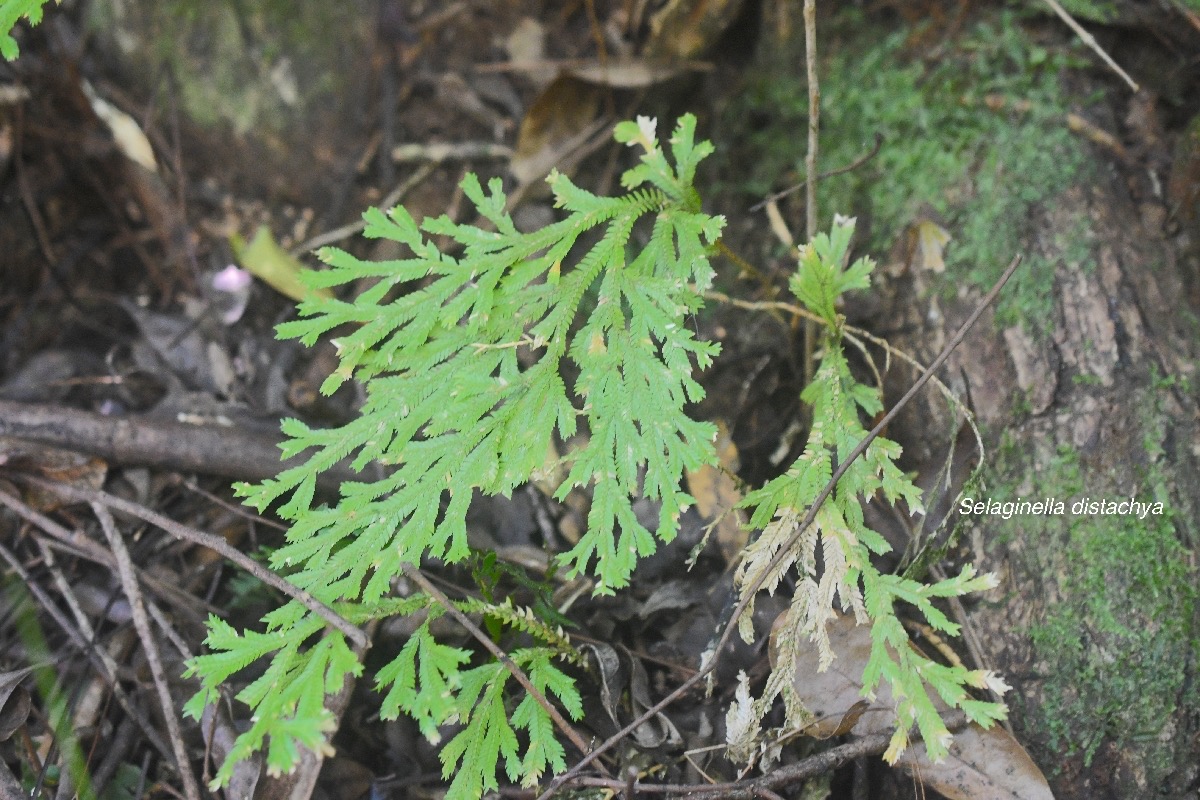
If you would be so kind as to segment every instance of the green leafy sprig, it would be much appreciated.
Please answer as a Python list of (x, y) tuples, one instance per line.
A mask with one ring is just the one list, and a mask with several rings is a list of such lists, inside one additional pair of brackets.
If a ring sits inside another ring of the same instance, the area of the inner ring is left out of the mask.
[[(616, 140), (643, 149), (639, 164), (622, 176), (623, 197), (598, 197), (556, 172), (547, 179), (564, 219), (532, 233), (516, 230), (498, 179), (485, 190), (473, 174), (461, 186), (490, 229), (440, 218), (418, 225), (403, 208), (368, 211), (366, 234), (406, 244), (412, 258), (370, 263), (335, 249), (320, 252), (330, 268), (305, 278), (314, 289), (375, 281), (350, 302), (314, 296), (300, 306), (301, 319), (280, 326), (280, 334), (311, 344), (334, 328), (351, 329), (336, 340), (341, 366), (321, 387), (328, 394), (352, 376), (363, 382), (368, 396), (357, 419), (339, 428), (319, 431), (293, 419), (284, 423), (286, 457), (308, 452), (307, 462), (257, 486), (239, 486), (239, 492), (260, 511), (281, 498), (280, 515), (291, 521), (286, 544), (271, 554), (271, 565), (312, 595), (358, 621), (388, 610), (413, 614), (412, 604), (386, 597), (403, 567), (427, 556), (457, 563), (470, 554), (465, 517), (473, 496), (509, 492), (555, 466), (567, 474), (555, 496), (586, 486), (593, 494), (586, 533), (562, 559), (572, 574), (593, 573), (599, 593), (625, 586), (637, 561), (676, 535), (679, 514), (692, 500), (680, 487), (683, 471), (713, 462), (714, 425), (688, 419), (683, 406), (704, 396), (692, 372), (709, 364), (719, 347), (697, 339), (687, 325), (713, 278), (707, 255), (724, 222), (703, 212), (692, 180), (712, 144), (694, 141), (695, 118), (682, 117), (664, 152), (649, 118), (617, 125)], [(504, 692), (508, 674), (498, 661), (467, 669), (469, 651), (438, 644), (425, 624), (377, 677), (387, 715), (410, 713), (430, 739), (454, 720), (465, 726), (441, 752), (454, 800), (493, 787), (500, 756), (509, 775), (534, 782), (546, 767), (562, 768), (562, 754), (546, 711), (527, 697), (508, 714)], [(321, 702), (362, 668), (339, 632), (322, 632), (322, 621), (294, 602), (264, 616), (265, 632), (239, 632), (214, 619), (207, 642), (212, 652), (190, 662), (205, 687), (187, 706), (197, 716), (218, 684), (262, 657), (271, 659), (265, 674), (237, 695), (254, 710), (252, 727), (240, 736), (216, 779), (228, 780), (234, 763), (270, 740), (268, 767), (275, 772), (293, 768), (301, 745), (320, 748), (333, 721)], [(564, 653), (564, 634), (540, 629), (533, 616), (494, 604), (488, 616), (548, 643), (510, 654), (538, 689), (550, 692), (575, 716), (579, 701), (572, 681), (549, 660)], [(345, 482), (335, 506), (316, 502), (316, 476), (349, 456), (356, 471), (380, 463), (387, 473), (377, 481)], [(589, 435), (556, 463), (546, 463), (555, 439), (574, 437), (582, 417)], [(653, 534), (635, 515), (632, 502), (640, 496), (659, 502), (661, 513)], [(426, 236), (447, 237), (462, 254), (451, 257)], [(514, 728), (526, 731), (527, 749), (519, 757)]]
[[(763, 533), (746, 548), (735, 578), (746, 594), (761, 587), (773, 592), (792, 569), (798, 574), (793, 602), (776, 634), (776, 662), (760, 699), (741, 689), (730, 712), (730, 751), (735, 757), (748, 758), (761, 740), (760, 723), (776, 698), (783, 699), (789, 729), (800, 729), (810, 720), (795, 687), (798, 651), (806, 639), (817, 647), (820, 670), (828, 669), (835, 657), (826, 628), (840, 610), (852, 612), (860, 624), (871, 624), (872, 648), (863, 678), (864, 694), (869, 695), (886, 679), (897, 699), (897, 728), (885, 757), (894, 762), (907, 743), (910, 729), (916, 724), (934, 761), (945, 756), (950, 735), (935, 706), (931, 691), (949, 706), (961, 708), (971, 720), (986, 725), (1005, 717), (1004, 705), (971, 699), (964, 686), (983, 687), (990, 675), (938, 664), (913, 649), (896, 611), (897, 601), (913, 605), (936, 631), (957, 636), (958, 628), (931, 602), (933, 598), (958, 596), (996, 586), (993, 575), (975, 576), (972, 569), (930, 586), (879, 571), (870, 558), (891, 550), (885, 538), (865, 524), (862, 503), (881, 495), (886, 503), (904, 502), (911, 513), (924, 513), (920, 491), (896, 465), (902, 448), (880, 436), (851, 464), (809, 526), (796, 538), (796, 528), (834, 472), (869, 433), (861, 421), (882, 411), (880, 391), (855, 380), (842, 347), (842, 319), (836, 310), (839, 297), (846, 291), (866, 288), (874, 263), (864, 257), (845, 268), (855, 221), (838, 217), (830, 235), (821, 234), (801, 249), (799, 267), (790, 289), (826, 325), (821, 366), (801, 398), (812, 406), (813, 420), (805, 450), (789, 471), (746, 496), (742, 504), (751, 511), (750, 525)], [(744, 639), (752, 640), (752, 602), (739, 621)], [(787, 555), (771, 566), (784, 547)]]
[(0, 0), (0, 53), (5, 59), (10, 61), (16, 59), (19, 54), (18, 44), (10, 33), (18, 21), (23, 17), (27, 19), (32, 26), (41, 22), (43, 14), (43, 6), (47, 4), (50, 0)]

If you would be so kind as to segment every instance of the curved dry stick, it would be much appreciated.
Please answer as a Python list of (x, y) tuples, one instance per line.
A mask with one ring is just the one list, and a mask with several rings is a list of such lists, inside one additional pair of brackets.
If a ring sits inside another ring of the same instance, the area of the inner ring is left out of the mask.
[(134, 626), (141, 641), (160, 704), (176, 764), (176, 770), (183, 783), (184, 793), (188, 800), (200, 800), (201, 794), (190, 764), (186, 748), (182, 738), (180, 723), (170, 691), (157, 645), (133, 568), (132, 560), (110, 512), (100, 501), (92, 501), (91, 506), (108, 541), (116, 561), (119, 580), (130, 605)]
[(546, 800), (565, 783), (573, 778), (594, 761), (713, 672), (720, 657), (750, 602), (767, 578), (779, 565), (815, 518), (818, 511), (853, 462), (864, 453), (871, 443), (932, 377), (957, 347), (987, 307), (992, 304), (1021, 262), (1021, 256), (1017, 255), (1001, 276), (934, 360), (908, 391), (843, 460), (812, 504), (794, 533), (780, 549), (755, 581), (743, 591), (743, 596), (725, 627), (715, 649), (713, 658), (694, 675), (641, 715), (589, 753), (565, 773), (553, 779), (548, 787), (536, 800)]
[[(828, 773), (860, 757), (883, 753), (890, 744), (892, 733), (879, 733), (865, 736), (848, 743), (808, 757), (798, 762), (784, 766), (758, 778), (734, 782), (709, 784), (653, 784), (633, 783), (633, 791), (649, 794), (701, 795), (705, 800), (753, 800), (757, 798), (777, 796), (774, 791), (784, 789), (800, 781)], [(610, 779), (580, 778), (574, 785), (622, 790), (626, 788), (622, 782)], [(956, 731), (967, 726), (968, 720), (961, 711), (953, 711), (946, 715), (944, 722), (949, 730)]]
[(136, 504), (100, 491), (80, 488), (23, 474), (15, 478), (80, 502), (97, 503), (143, 520), (178, 538), (209, 548), (237, 565), (262, 582), (284, 593), (327, 621), (330, 625), (344, 634), (355, 646), (366, 648), (369, 643), (364, 632), (305, 590), (301, 589), (249, 557), (220, 537), (197, 530)]
[(404, 574), (416, 583), (493, 655), (494, 655), (530, 696), (547, 711), (555, 725), (581, 753), (586, 755), (590, 752), (588, 746), (582, 737), (541, 691), (536, 688), (521, 668), (488, 636), (452, 603), (449, 598), (428, 580), (417, 567), (411, 564), (403, 564)]
[[(883, 134), (876, 132), (874, 136), (874, 143), (871, 149), (847, 165), (820, 173), (817, 177), (818, 181), (853, 171), (872, 159), (880, 152), (884, 139)], [(771, 195), (752, 206), (747, 210), (752, 213), (759, 211), (769, 204), (785, 198), (806, 187), (808, 182), (804, 180), (788, 188)]]

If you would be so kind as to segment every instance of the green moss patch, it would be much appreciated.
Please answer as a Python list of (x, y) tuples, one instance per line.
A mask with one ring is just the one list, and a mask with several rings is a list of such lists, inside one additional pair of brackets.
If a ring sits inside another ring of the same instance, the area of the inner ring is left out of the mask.
[[(1063, 447), (1036, 469), (1019, 447), (1002, 445), (993, 474), (991, 496), (1003, 500), (1030, 493), (1072, 501), (1088, 496), (1094, 499), (1125, 497), (1135, 492), (1139, 501), (1163, 502), (1163, 515), (1027, 517), (997, 523), (1004, 539), (1021, 538), (1028, 554), (1023, 569), (1039, 572), (1048, 600), (1043, 614), (1028, 631), (1034, 648), (1035, 681), (1041, 681), (1041, 702), (1027, 711), (1026, 728), (1043, 734), (1051, 750), (1066, 758), (1080, 756), (1089, 764), (1102, 742), (1138, 749), (1148, 774), (1169, 775), (1173, 760), (1171, 743), (1159, 738), (1179, 705), (1197, 701), (1187, 683), (1187, 671), (1200, 651), (1195, 625), (1198, 597), (1195, 571), (1175, 529), (1177, 521), (1166, 480), (1156, 462), (1162, 453), (1161, 430), (1146, 419), (1145, 451), (1132, 483), (1119, 487), (1113, 477), (1082, 466), (1076, 451)], [(1153, 397), (1143, 407), (1155, 409)]]
[[(1075, 63), (1074, 44), (1040, 44), (1010, 12), (975, 26), (957, 40), (942, 44), (946, 51), (926, 61), (905, 46), (916, 34), (908, 29), (886, 34), (849, 11), (832, 23), (822, 73), (822, 171), (851, 163), (870, 150), (877, 133), (885, 138), (880, 154), (858, 170), (822, 181), (818, 198), (824, 218), (837, 213), (859, 216), (868, 225), (871, 252), (884, 254), (909, 226), (932, 211), (954, 238), (946, 252), (947, 287), (954, 288), (965, 279), (979, 286), (990, 285), (1016, 253), (1028, 250), (1023, 244), (1032, 227), (1034, 215), (1082, 177), (1086, 154), (1066, 126), (1067, 102), (1059, 85), (1062, 74)], [(738, 100), (727, 109), (722, 139), (734, 138), (726, 152), (736, 153), (726, 188), (757, 198), (781, 187), (780, 174), (802, 179), (807, 111), (802, 50), (767, 45)], [(1054, 265), (1034, 256), (1018, 273), (998, 308), (1000, 324), (1048, 318)], [(1072, 241), (1087, 231), (1065, 231)]]

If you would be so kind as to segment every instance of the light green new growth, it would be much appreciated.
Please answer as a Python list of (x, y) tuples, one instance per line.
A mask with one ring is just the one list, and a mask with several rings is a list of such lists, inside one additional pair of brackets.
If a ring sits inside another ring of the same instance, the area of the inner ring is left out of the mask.
[[(712, 461), (713, 425), (689, 420), (682, 407), (704, 395), (691, 370), (708, 365), (719, 346), (697, 340), (684, 324), (713, 278), (705, 248), (718, 237), (724, 220), (703, 214), (691, 183), (697, 163), (712, 150), (709, 143), (693, 144), (694, 119), (685, 116), (670, 144), (678, 167), (672, 169), (654, 138), (653, 121), (617, 126), (617, 140), (646, 148), (641, 164), (623, 175), (624, 198), (598, 198), (556, 172), (547, 180), (567, 218), (533, 233), (518, 233), (507, 213), (498, 179), (486, 194), (473, 174), (463, 180), (463, 190), (496, 232), (442, 218), (424, 223), (426, 233), (447, 236), (465, 249), (457, 260), (438, 251), (403, 209), (367, 212), (366, 236), (391, 238), (410, 246), (416, 258), (380, 263), (363, 262), (340, 250), (321, 251), (331, 269), (309, 275), (310, 286), (329, 287), (377, 277), (378, 282), (351, 302), (313, 299), (300, 306), (304, 319), (280, 326), (281, 335), (311, 343), (339, 324), (358, 328), (337, 340), (342, 365), (321, 389), (327, 393), (355, 374), (369, 393), (359, 419), (337, 430), (313, 430), (294, 420), (287, 422), (287, 456), (314, 449), (308, 463), (241, 493), (260, 510), (282, 495), (291, 495), (279, 513), (294, 521), (287, 546), (273, 555), (275, 566), (305, 565), (291, 580), (327, 602), (350, 596), (370, 570), (365, 598), (379, 597), (402, 563), (415, 563), (425, 555), (457, 562), (468, 554), (465, 514), (474, 493), (507, 494), (544, 468), (555, 430), (564, 440), (576, 432), (578, 416), (586, 420), (591, 438), (563, 458), (570, 473), (556, 494), (561, 499), (575, 487), (594, 485), (587, 532), (565, 559), (577, 574), (595, 558), (601, 592), (624, 586), (638, 558), (655, 552), (654, 536), (635, 518), (631, 500), (641, 494), (663, 502), (657, 537), (673, 539), (680, 510), (691, 500), (679, 488), (682, 471)], [(352, 453), (356, 470), (376, 461), (395, 469), (376, 483), (347, 483), (337, 508), (312, 507), (317, 475)], [(631, 260), (626, 256), (634, 226), (644, 216), (654, 219), (649, 239)], [(596, 228), (604, 233), (568, 271), (563, 269), (581, 235)], [(561, 373), (566, 358), (579, 373), (569, 393)], [(389, 300), (398, 284), (421, 280), (422, 287)], [(583, 303), (586, 322), (575, 330)]]
[[(597, 197), (556, 172), (547, 179), (565, 219), (537, 231), (522, 234), (511, 222), (498, 179), (485, 192), (473, 174), (463, 180), (463, 190), (494, 231), (441, 218), (418, 226), (404, 209), (367, 212), (366, 236), (391, 238), (408, 246), (415, 257), (377, 264), (335, 250), (320, 253), (331, 268), (307, 276), (314, 288), (376, 280), (351, 302), (316, 298), (300, 305), (302, 319), (280, 326), (280, 334), (310, 343), (337, 326), (354, 326), (337, 340), (341, 366), (322, 388), (328, 394), (353, 375), (365, 384), (368, 396), (358, 419), (336, 430), (315, 430), (294, 419), (284, 423), (286, 456), (309, 452), (308, 462), (258, 486), (240, 486), (238, 491), (260, 510), (286, 496), (278, 512), (292, 523), (286, 542), (270, 559), (295, 584), (354, 620), (396, 604), (384, 598), (403, 566), (428, 556), (456, 563), (469, 554), (465, 516), (475, 493), (506, 494), (547, 470), (554, 437), (572, 437), (582, 416), (589, 437), (560, 459), (567, 475), (556, 494), (561, 500), (575, 487), (592, 487), (587, 531), (563, 560), (573, 573), (594, 573), (601, 593), (624, 586), (638, 560), (675, 536), (679, 514), (692, 500), (680, 487), (683, 471), (713, 462), (714, 425), (688, 419), (683, 406), (704, 396), (692, 370), (708, 366), (718, 346), (697, 340), (685, 324), (713, 279), (707, 249), (718, 237), (724, 219), (704, 214), (692, 182), (698, 162), (712, 151), (711, 143), (694, 143), (695, 119), (683, 117), (670, 141), (672, 166), (655, 137), (655, 122), (644, 118), (616, 126), (616, 139), (644, 150), (639, 165), (623, 174), (624, 197)], [(441, 752), (454, 800), (493, 786), (500, 755), (510, 776), (535, 782), (547, 765), (561, 770), (564, 759), (545, 710), (528, 698), (506, 717), (504, 667), (497, 662), (463, 671), (468, 652), (435, 644), (425, 626), (376, 678), (381, 690), (390, 686), (384, 714), (411, 713), (431, 739), (439, 726), (456, 720), (466, 726)], [(296, 765), (297, 745), (320, 746), (333, 721), (321, 702), (361, 667), (339, 632), (328, 631), (307, 649), (303, 642), (323, 630), (323, 621), (294, 602), (265, 616), (265, 633), (238, 633), (215, 619), (207, 642), (213, 652), (190, 663), (205, 688), (187, 707), (197, 716), (220, 682), (263, 656), (272, 659), (266, 673), (237, 696), (254, 709), (253, 726), (238, 739), (216, 780), (227, 781), (234, 763), (270, 740), (268, 766), (278, 772)], [(543, 635), (551, 646), (511, 654), (537, 688), (548, 690), (576, 715), (580, 705), (571, 680), (549, 663), (550, 655), (565, 653), (563, 634)], [(358, 471), (375, 462), (388, 470), (377, 482), (346, 482), (335, 507), (315, 503), (316, 476), (348, 456)], [(632, 502), (643, 495), (661, 503), (660, 520), (653, 534), (637, 520)], [(463, 250), (456, 258), (441, 251), (421, 233), (449, 238)], [(534, 620), (497, 613), (492, 616), (536, 635)], [(529, 745), (521, 757), (511, 727), (526, 729)], [(594, 244), (578, 245), (581, 236), (595, 231)], [(563, 373), (577, 374), (569, 387)]]
[[(822, 363), (801, 399), (811, 404), (813, 421), (805, 451), (787, 472), (746, 497), (742, 506), (752, 510), (750, 525), (764, 532), (747, 547), (735, 578), (745, 593), (760, 587), (773, 591), (794, 566), (798, 573), (797, 589), (775, 645), (777, 659), (761, 698), (752, 700), (746, 688), (729, 711), (730, 751), (735, 758), (749, 759), (761, 738), (760, 723), (776, 698), (783, 698), (789, 728), (799, 729), (810, 721), (795, 688), (798, 649), (816, 644), (821, 671), (829, 667), (835, 656), (825, 628), (836, 615), (835, 604), (872, 626), (872, 651), (863, 678), (864, 694), (870, 696), (885, 679), (897, 701), (897, 728), (885, 757), (893, 763), (906, 746), (910, 729), (916, 723), (932, 760), (944, 758), (950, 736), (929, 694), (932, 689), (948, 706), (961, 708), (970, 719), (986, 726), (1005, 715), (1004, 705), (971, 699), (964, 686), (984, 687), (991, 675), (936, 663), (913, 649), (895, 610), (897, 600), (915, 606), (934, 629), (955, 636), (959, 629), (930, 600), (994, 587), (993, 576), (976, 577), (968, 565), (959, 576), (929, 586), (895, 575), (883, 574), (872, 564), (871, 556), (891, 550), (885, 539), (865, 524), (861, 500), (872, 501), (880, 491), (888, 504), (903, 499), (912, 513), (924, 513), (919, 490), (895, 464), (901, 446), (880, 436), (849, 468), (807, 529), (793, 542), (799, 522), (830, 479), (833, 471), (868, 434), (861, 420), (883, 410), (879, 390), (855, 381), (845, 356), (836, 304), (843, 291), (866, 288), (874, 263), (863, 257), (845, 269), (854, 220), (836, 219), (831, 236), (821, 234), (801, 249), (799, 270), (790, 282), (793, 293), (825, 322)], [(740, 620), (743, 637), (752, 641), (751, 606)], [(775, 567), (770, 564), (784, 547), (791, 548)], [(819, 545), (823, 569), (816, 566)]]
[(19, 51), (16, 40), (10, 35), (18, 20), (25, 16), (32, 26), (42, 21), (43, 7), (50, 0), (0, 0), (0, 54), (7, 60), (11, 61), (18, 57)]

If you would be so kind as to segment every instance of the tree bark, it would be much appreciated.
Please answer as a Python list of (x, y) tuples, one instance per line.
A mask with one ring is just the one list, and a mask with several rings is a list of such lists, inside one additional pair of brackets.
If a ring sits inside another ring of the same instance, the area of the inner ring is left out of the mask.
[[(965, 490), (976, 501), (1063, 501), (1051, 514), (964, 514), (942, 502), (949, 528), (961, 522), (952, 556), (998, 574), (1001, 585), (973, 605), (969, 621), (984, 646), (986, 660), (1015, 687), (1008, 697), (1016, 730), (1061, 798), (1195, 797), (1200, 751), (1200, 704), (1196, 683), (1200, 616), (1196, 572), (1200, 452), (1195, 370), (1200, 349), (1196, 309), (1189, 307), (1177, 247), (1154, 222), (1164, 217), (1135, 204), (1124, 182), (1110, 179), (1069, 191), (1036, 219), (1028, 254), (1055, 263), (1052, 316), (1001, 329), (985, 318), (958, 350), (941, 376), (972, 403), (989, 445), (982, 482)], [(937, 314), (938, 286), (922, 292), (909, 281), (893, 287), (890, 304), (896, 329), (911, 325), (912, 334), (892, 342), (927, 357), (970, 310), (980, 291), (963, 290)], [(936, 393), (931, 392), (892, 431), (922, 474), (937, 474), (957, 422)], [(1076, 504), (1083, 499), (1161, 503), (1161, 512), (1092, 513)], [(1083, 221), (1088, 232), (1086, 250), (1066, 242)], [(910, 376), (895, 374), (888, 395), (894, 399)], [(965, 473), (961, 457), (954, 471), (960, 486)]]

